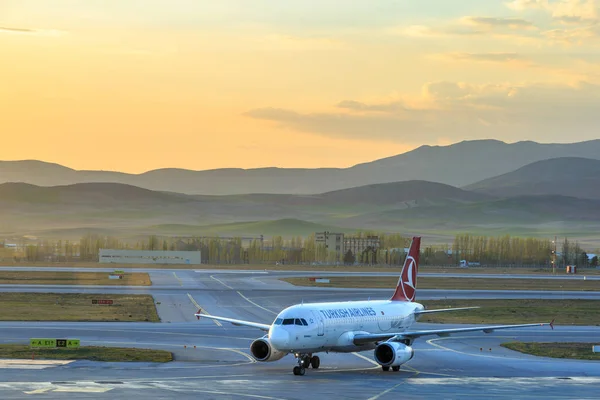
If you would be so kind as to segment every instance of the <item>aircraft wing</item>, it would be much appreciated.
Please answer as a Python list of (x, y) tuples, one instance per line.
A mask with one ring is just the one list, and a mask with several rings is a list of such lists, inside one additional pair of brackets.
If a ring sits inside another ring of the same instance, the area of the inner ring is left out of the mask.
[(503, 325), (479, 327), (444, 329), (413, 331), (407, 331), (399, 333), (379, 334), (357, 334), (354, 338), (354, 344), (358, 345), (388, 340), (395, 341), (406, 339), (415, 339), (423, 336), (436, 335), (441, 337), (450, 336), (450, 334), (467, 332), (482, 331), (485, 333), (490, 333), (496, 330), (519, 328), (550, 325), (553, 330), (554, 319), (551, 323), (519, 324), (521, 325)]
[(224, 317), (215, 316), (211, 315), (196, 313), (195, 316), (199, 319), (200, 317), (212, 319), (231, 323), (237, 326), (247, 326), (256, 328), (260, 329), (264, 331), (269, 331), (271, 325), (264, 324), (248, 321), (240, 320)]
[(463, 310), (476, 309), (481, 308), (478, 306), (475, 306), (471, 307), (454, 308), (440, 309), (429, 310), (415, 311), (414, 313), (415, 315), (419, 315), (431, 313), (445, 312), (450, 311), (458, 311)]

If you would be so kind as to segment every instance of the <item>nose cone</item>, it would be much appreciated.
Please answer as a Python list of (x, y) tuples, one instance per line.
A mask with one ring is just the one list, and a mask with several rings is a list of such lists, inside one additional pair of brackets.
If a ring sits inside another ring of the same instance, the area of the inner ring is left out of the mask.
[(273, 347), (279, 350), (282, 350), (287, 348), (289, 344), (289, 333), (283, 329), (279, 327), (272, 327), (270, 334), (270, 341)]

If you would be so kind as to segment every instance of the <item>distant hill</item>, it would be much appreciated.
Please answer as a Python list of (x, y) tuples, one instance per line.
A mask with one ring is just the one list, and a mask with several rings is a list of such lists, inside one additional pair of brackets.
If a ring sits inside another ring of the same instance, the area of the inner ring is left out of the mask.
[(167, 202), (181, 203), (192, 200), (187, 196), (176, 193), (164, 193), (123, 184), (105, 183), (85, 183), (70, 185), (47, 187), (43, 187), (22, 183), (5, 183), (0, 185), (0, 203), (7, 203), (15, 202), (22, 204), (32, 203), (37, 204), (57, 204), (63, 206), (81, 205), (88, 207), (104, 207), (117, 204), (132, 203), (139, 205), (155, 203), (160, 204)]
[(418, 200), (444, 201), (448, 200), (461, 201), (476, 201), (491, 198), (487, 195), (471, 192), (443, 184), (421, 181), (409, 181), (370, 185), (312, 195), (262, 194), (230, 195), (191, 195), (169, 192), (159, 192), (119, 183), (85, 183), (48, 187), (44, 187), (21, 183), (8, 183), (0, 184), (0, 204), (22, 207), (30, 205), (52, 205), (58, 209), (78, 207), (91, 208), (100, 208), (125, 206), (141, 209), (148, 206), (158, 206), (165, 207), (173, 205), (214, 209), (218, 207), (225, 213), (245, 206), (249, 213), (256, 210), (257, 206), (268, 208), (272, 212), (276, 212), (278, 207), (315, 206), (355, 206), (364, 207), (394, 205), (404, 202)]
[(413, 181), (398, 182), (382, 184), (375, 184), (340, 190), (329, 192), (319, 195), (322, 200), (332, 204), (342, 204), (349, 203), (358, 204), (387, 205), (413, 201), (426, 200), (433, 203), (450, 200), (466, 202), (471, 202), (485, 200), (491, 198), (491, 196), (467, 191), (448, 185), (439, 183), (413, 180)]
[(419, 181), (380, 184), (328, 192), (315, 195), (257, 194), (218, 196), (196, 195), (153, 191), (129, 185), (113, 183), (90, 183), (45, 187), (21, 183), (10, 183), (0, 184), (0, 219), (8, 231), (20, 231), (38, 234), (42, 231), (71, 233), (80, 232), (82, 227), (98, 230), (127, 231), (133, 228), (148, 227), (147, 232), (157, 230), (166, 234), (218, 234), (219, 228), (224, 232), (260, 232), (277, 234), (277, 230), (290, 233), (338, 229), (338, 223), (348, 216), (408, 207), (420, 207), (458, 202), (465, 203), (489, 199), (488, 195), (470, 192), (443, 184)]
[(463, 188), (476, 192), (502, 197), (509, 197), (531, 195), (559, 195), (590, 199), (600, 199), (600, 160), (570, 157), (563, 157), (547, 160), (539, 161), (520, 168), (515, 171), (481, 181)]
[(555, 232), (564, 232), (584, 223), (600, 224), (600, 200), (581, 199), (570, 197), (549, 195), (547, 196), (524, 196), (466, 204), (450, 204), (443, 206), (415, 207), (363, 214), (346, 219), (345, 223), (354, 226), (371, 226), (375, 225), (389, 229), (394, 226), (411, 227), (419, 227), (426, 230), (432, 229), (441, 230), (461, 230), (465, 229), (472, 232), (484, 227), (492, 231), (507, 228), (518, 229), (518, 227), (554, 223)]
[(341, 231), (350, 233), (358, 229), (426, 234), (432, 237), (453, 237), (458, 231), (483, 232), (494, 235), (521, 231), (565, 235), (569, 232), (585, 233), (589, 237), (600, 230), (600, 200), (551, 195), (499, 198), (442, 184), (422, 181), (409, 181), (358, 187), (312, 195), (256, 194), (220, 196), (196, 195), (153, 191), (123, 184), (105, 183), (91, 183), (49, 187), (42, 187), (19, 183), (0, 184), (0, 237), (30, 235), (75, 240), (88, 232), (140, 239), (152, 234), (172, 236), (262, 235), (304, 236), (317, 231)]
[(345, 168), (290, 169), (278, 168), (240, 169), (229, 168), (201, 171), (170, 168), (150, 171), (140, 174), (133, 174), (105, 171), (78, 171), (55, 164), (32, 160), (20, 161), (0, 161), (0, 182), (21, 182), (44, 186), (51, 186), (90, 182), (106, 182), (127, 184), (153, 190), (195, 194), (218, 195), (253, 193), (286, 194), (315, 194), (329, 191), (373, 184), (415, 180), (437, 182), (455, 186), (463, 186), (515, 170), (532, 162), (559, 157), (578, 157), (600, 159), (600, 140), (568, 144), (542, 144), (528, 141), (509, 144), (495, 140), (465, 141), (447, 146), (422, 146), (406, 153)]

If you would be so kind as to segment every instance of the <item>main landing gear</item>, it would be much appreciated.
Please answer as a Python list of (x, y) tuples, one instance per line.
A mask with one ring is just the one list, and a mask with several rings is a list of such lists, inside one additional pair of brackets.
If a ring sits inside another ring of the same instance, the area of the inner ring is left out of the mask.
[(305, 369), (310, 367), (311, 365), (313, 369), (318, 369), (320, 365), (320, 360), (318, 356), (312, 356), (312, 354), (308, 354), (298, 355), (297, 353), (296, 357), (298, 361), (298, 366), (294, 367), (293, 370), (294, 375), (305, 375)]
[[(400, 371), (400, 366), (392, 366), (392, 371), (396, 372)], [(390, 367), (388, 366), (382, 366), (382, 370), (386, 372), (389, 371)]]

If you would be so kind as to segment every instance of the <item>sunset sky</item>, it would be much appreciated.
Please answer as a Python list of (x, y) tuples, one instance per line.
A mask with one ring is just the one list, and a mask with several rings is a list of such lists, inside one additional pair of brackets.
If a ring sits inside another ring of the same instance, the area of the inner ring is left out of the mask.
[(226, 167), (341, 167), (401, 153), (424, 144), (443, 145), (465, 140), (491, 138), (507, 141), (572, 142), (600, 138), (600, 0), (202, 0), (0, 0), (0, 160), (38, 159), (77, 168), (139, 172), (171, 166), (198, 170)]

